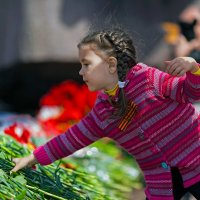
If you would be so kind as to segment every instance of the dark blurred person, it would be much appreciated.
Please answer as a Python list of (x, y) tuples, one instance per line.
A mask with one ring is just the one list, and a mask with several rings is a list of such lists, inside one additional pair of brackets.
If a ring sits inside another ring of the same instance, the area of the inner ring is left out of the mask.
[(179, 24), (181, 33), (179, 37), (175, 46), (175, 52), (174, 50), (175, 56), (190, 56), (194, 58), (198, 62), (200, 62), (200, 8), (196, 6), (191, 6), (187, 8), (181, 13), (181, 14), (179, 18)]

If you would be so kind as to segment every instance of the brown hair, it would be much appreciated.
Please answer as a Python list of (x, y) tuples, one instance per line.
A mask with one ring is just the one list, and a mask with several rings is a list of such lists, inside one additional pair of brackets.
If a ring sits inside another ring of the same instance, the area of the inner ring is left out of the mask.
[[(119, 79), (119, 81), (124, 81), (127, 73), (130, 69), (130, 68), (136, 64), (136, 51), (132, 40), (129, 35), (120, 29), (114, 29), (112, 30), (108, 30), (96, 31), (89, 34), (81, 40), (82, 41), (78, 44), (78, 48), (83, 45), (90, 44), (95, 44), (99, 50), (103, 51), (104, 52), (109, 56), (114, 56), (117, 60), (117, 71)], [(117, 114), (121, 116), (125, 113), (127, 106), (127, 99), (125, 95), (124, 90), (125, 89), (121, 88), (119, 94), (119, 99), (117, 103), (111, 102), (114, 107), (118, 108)]]

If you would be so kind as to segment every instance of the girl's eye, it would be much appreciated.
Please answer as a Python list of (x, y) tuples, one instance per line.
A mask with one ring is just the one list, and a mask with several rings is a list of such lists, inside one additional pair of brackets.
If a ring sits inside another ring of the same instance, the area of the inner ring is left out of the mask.
[(88, 67), (89, 64), (83, 64), (83, 66)]

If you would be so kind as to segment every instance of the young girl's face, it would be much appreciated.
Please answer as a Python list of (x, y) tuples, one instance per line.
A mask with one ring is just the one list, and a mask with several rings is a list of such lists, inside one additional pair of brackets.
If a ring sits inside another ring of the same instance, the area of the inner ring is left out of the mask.
[(94, 45), (82, 45), (79, 49), (79, 59), (82, 67), (79, 73), (83, 78), (83, 80), (87, 85), (90, 91), (104, 90), (108, 90), (112, 88), (116, 85), (118, 78), (116, 70), (115, 73), (111, 68), (108, 61), (108, 56), (105, 55), (102, 51), (98, 50), (97, 49)]

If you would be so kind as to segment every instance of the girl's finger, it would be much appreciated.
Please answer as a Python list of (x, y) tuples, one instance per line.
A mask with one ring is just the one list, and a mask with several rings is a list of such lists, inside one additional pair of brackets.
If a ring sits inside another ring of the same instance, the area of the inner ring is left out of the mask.
[(22, 168), (20, 164), (16, 165), (15, 166), (10, 172), (10, 174), (13, 174), (11, 173), (16, 172)]
[(15, 164), (14, 168), (11, 170), (11, 174), (12, 172), (16, 172), (21, 169), (25, 166), (25, 162), (22, 162), (24, 161), (20, 158), (14, 158), (13, 161)]
[(182, 70), (178, 73), (180, 74), (177, 74), (178, 77), (183, 76), (184, 76), (186, 72), (184, 71), (186, 70)]
[(174, 65), (177, 63), (175, 59), (172, 60), (167, 63), (167, 73), (171, 74), (174, 70)]
[(169, 72), (168, 71), (169, 74), (174, 75), (176, 74), (178, 69), (179, 69), (180, 65), (179, 67), (179, 63), (172, 63), (174, 64), (170, 65)]
[(173, 71), (171, 75), (173, 76), (177, 76), (183, 69), (180, 67), (176, 67), (174, 71)]

